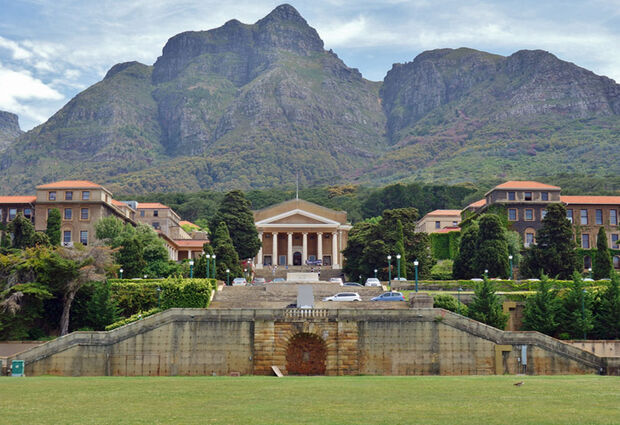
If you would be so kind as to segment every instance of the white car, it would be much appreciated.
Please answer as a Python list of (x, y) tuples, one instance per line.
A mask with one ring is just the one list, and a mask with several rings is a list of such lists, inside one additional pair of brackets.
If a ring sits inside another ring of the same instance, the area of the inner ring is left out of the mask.
[(343, 280), (341, 278), (337, 277), (338, 278), (330, 278), (329, 281), (331, 283), (335, 283), (340, 285), (341, 287), (343, 284)]
[(365, 286), (370, 287), (380, 287), (382, 286), (378, 278), (367, 278), (366, 283), (365, 281)]
[(239, 277), (237, 278), (235, 278), (232, 283), (232, 286), (246, 286), (247, 284), (247, 282), (245, 278)]
[(361, 301), (361, 298), (359, 294), (354, 292), (342, 292), (329, 297), (323, 298), (323, 301)]
[(397, 278), (399, 277), (396, 277), (391, 280), (398, 281), (407, 281), (407, 279), (403, 277)]

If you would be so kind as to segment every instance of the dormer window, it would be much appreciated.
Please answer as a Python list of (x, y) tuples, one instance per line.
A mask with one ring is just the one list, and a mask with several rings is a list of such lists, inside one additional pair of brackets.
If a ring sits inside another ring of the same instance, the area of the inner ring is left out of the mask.
[(532, 199), (532, 192), (524, 192), (524, 200), (527, 201), (531, 201)]

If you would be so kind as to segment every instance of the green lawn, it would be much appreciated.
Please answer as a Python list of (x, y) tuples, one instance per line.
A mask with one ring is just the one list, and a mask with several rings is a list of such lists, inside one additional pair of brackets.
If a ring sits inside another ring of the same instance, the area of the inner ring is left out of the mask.
[[(142, 377), (132, 378), (110, 377), (74, 378), (41, 377), (31, 378), (0, 378), (0, 424), (305, 424), (532, 424), (620, 424), (620, 377), (579, 376), (535, 377), (496, 376), (484, 377), (465, 377), (258, 377)], [(512, 384), (522, 380), (526, 383), (518, 388)]]

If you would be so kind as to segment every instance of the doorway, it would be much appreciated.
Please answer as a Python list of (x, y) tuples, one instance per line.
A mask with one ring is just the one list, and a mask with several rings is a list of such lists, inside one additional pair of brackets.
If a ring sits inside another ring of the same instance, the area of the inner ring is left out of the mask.
[(293, 255), (293, 265), (296, 266), (301, 266), (302, 264), (302, 256), (301, 252), (295, 252)]

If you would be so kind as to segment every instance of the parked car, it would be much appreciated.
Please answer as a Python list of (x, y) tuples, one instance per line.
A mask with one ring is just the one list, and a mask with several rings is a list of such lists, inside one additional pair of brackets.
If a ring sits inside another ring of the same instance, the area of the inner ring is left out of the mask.
[(355, 282), (346, 282), (341, 285), (344, 286), (361, 287), (363, 287), (364, 286), (359, 283)]
[(264, 285), (266, 283), (266, 279), (265, 278), (257, 277), (252, 281), (253, 286), (254, 285)]
[(395, 277), (391, 280), (398, 281), (407, 281), (407, 279), (403, 277), (397, 278), (399, 277)]
[(232, 286), (246, 286), (247, 284), (247, 283), (246, 279), (242, 277), (237, 277), (239, 278), (235, 278), (232, 283)]
[(286, 279), (284, 278), (274, 278), (272, 281), (272, 283), (281, 283), (286, 282)]
[(361, 301), (361, 298), (359, 294), (354, 292), (342, 292), (329, 297), (323, 298), (323, 301)]
[(372, 298), (371, 301), (405, 301), (405, 299), (402, 293), (401, 292), (397, 292), (393, 291), (395, 292), (388, 292), (384, 293), (379, 296)]
[(331, 283), (336, 283), (342, 286), (343, 285), (343, 281), (342, 278), (336, 277), (334, 278), (330, 278), (329, 281)]
[(382, 286), (378, 278), (367, 278), (366, 283), (365, 281), (365, 286), (370, 287), (380, 287)]

